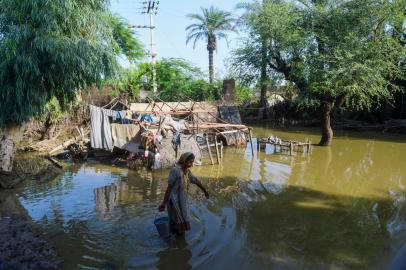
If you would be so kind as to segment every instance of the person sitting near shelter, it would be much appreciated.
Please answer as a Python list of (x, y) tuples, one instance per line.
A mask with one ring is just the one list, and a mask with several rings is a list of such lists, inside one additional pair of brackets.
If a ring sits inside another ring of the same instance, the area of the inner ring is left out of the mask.
[(170, 230), (172, 234), (183, 235), (185, 231), (190, 230), (189, 211), (187, 202), (188, 198), (188, 194), (189, 184), (196, 184), (203, 192), (206, 198), (209, 199), (209, 194), (200, 181), (191, 173), (190, 169), (193, 165), (195, 158), (194, 153), (187, 152), (182, 154), (177, 163), (172, 169), (168, 178), (168, 184), (163, 201), (158, 208), (162, 213), (167, 206)]

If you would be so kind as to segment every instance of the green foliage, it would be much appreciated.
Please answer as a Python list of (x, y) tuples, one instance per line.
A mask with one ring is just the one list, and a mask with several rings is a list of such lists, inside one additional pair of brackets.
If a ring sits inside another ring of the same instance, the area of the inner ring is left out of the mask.
[(236, 85), (236, 103), (239, 105), (241, 105), (245, 103), (249, 103), (252, 99), (253, 92), (251, 91), (253, 90), (248, 87), (239, 85)]
[(121, 54), (125, 55), (130, 62), (134, 62), (141, 59), (145, 57), (145, 53), (143, 44), (135, 37), (135, 33), (130, 27), (129, 23), (123, 18), (119, 16), (115, 15), (107, 16), (107, 21), (112, 30), (114, 40), (116, 41), (117, 45), (115, 49), (117, 55)]
[(0, 0), (0, 126), (10, 123), (20, 123), (42, 112), (45, 104), (55, 96), (63, 104), (75, 98), (75, 89), (84, 88), (92, 84), (101, 84), (104, 79), (114, 75), (117, 67), (114, 41), (111, 30), (106, 24), (105, 17), (109, 16), (107, 0), (91, 0), (87, 1), (69, 0), (39, 1), (31, 0)]
[(230, 70), (239, 75), (246, 84), (258, 83), (262, 53), (264, 48), (266, 52), (267, 70), (278, 80), (283, 79), (294, 83), (299, 93), (299, 101), (302, 106), (318, 106), (323, 102), (358, 109), (368, 109), (384, 101), (390, 100), (395, 92), (402, 89), (394, 83), (405, 74), (403, 65), (406, 54), (403, 35), (404, 10), (405, 0), (386, 1), (358, 0), (342, 1), (338, 0), (293, 2), (285, 0), (266, 0), (243, 5), (245, 12), (241, 19), (241, 26), (248, 34), (241, 47), (234, 51)]
[(235, 20), (230, 12), (223, 11), (216, 8), (212, 7), (208, 8), (201, 7), (202, 15), (198, 14), (189, 14), (186, 16), (190, 19), (197, 21), (196, 23), (189, 25), (186, 29), (187, 32), (188, 30), (186, 44), (193, 40), (193, 48), (195, 48), (196, 44), (199, 40), (204, 40), (207, 42), (213, 42), (213, 44), (207, 44), (209, 49), (209, 46), (214, 46), (212, 50), (216, 50), (216, 39), (219, 39), (223, 38), (227, 40), (227, 35), (228, 31), (234, 31), (233, 26)]
[(228, 43), (227, 35), (229, 31), (235, 31), (233, 25), (235, 20), (231, 13), (213, 7), (207, 8), (201, 7), (202, 14), (188, 14), (187, 17), (192, 20), (196, 22), (186, 27), (187, 35), (186, 44), (193, 40), (193, 48), (195, 48), (196, 44), (199, 40), (204, 40), (207, 44), (207, 49), (209, 52), (209, 80), (211, 84), (214, 84), (213, 52), (217, 49), (217, 39), (226, 39), (227, 43)]
[(61, 107), (57, 98), (56, 97), (52, 97), (46, 104), (44, 109), (44, 113), (41, 115), (44, 122), (45, 120), (49, 125), (55, 124), (63, 117), (63, 113), (61, 109)]
[[(174, 58), (165, 58), (156, 63), (157, 83), (158, 94), (160, 98), (166, 101), (187, 101), (189, 98), (197, 101), (213, 99), (214, 90), (215, 88), (205, 81), (203, 72), (198, 68), (192, 65), (188, 62), (182, 59)], [(138, 68), (135, 81), (142, 82), (144, 75), (147, 79), (145, 86), (145, 90), (152, 90), (152, 75), (151, 64), (147, 63), (141, 63)]]
[(107, 81), (106, 85), (107, 84), (108, 84), (113, 87), (111, 95), (114, 97), (120, 96), (118, 95), (122, 94), (128, 94), (128, 101), (131, 102), (136, 102), (138, 99), (139, 93), (141, 86), (141, 80), (139, 76), (139, 72), (130, 68), (131, 69), (126, 69), (122, 71), (119, 78), (115, 80)]

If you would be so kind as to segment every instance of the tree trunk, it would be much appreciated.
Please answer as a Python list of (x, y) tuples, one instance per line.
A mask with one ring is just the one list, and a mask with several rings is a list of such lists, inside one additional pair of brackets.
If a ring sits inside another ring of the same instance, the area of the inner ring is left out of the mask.
[(333, 131), (331, 127), (330, 120), (330, 116), (331, 108), (332, 106), (330, 102), (322, 102), (321, 107), (320, 105), (321, 123), (321, 127), (322, 135), (321, 139), (319, 143), (320, 146), (330, 146), (332, 142), (333, 136)]
[(13, 162), (15, 151), (15, 139), (18, 137), (19, 133), (19, 127), (16, 125), (9, 125), (4, 128), (4, 129), (1, 135), (0, 140), (0, 171), (7, 172), (11, 172), (12, 170)]
[(213, 51), (214, 53), (213, 49), (210, 48), (208, 49), (209, 53), (209, 82), (212, 86), (214, 83), (214, 68), (213, 59), (214, 55), (213, 57)]
[(47, 139), (51, 140), (53, 138), (55, 131), (56, 125), (49, 122), (51, 121), (47, 120), (44, 125), (44, 129), (40, 139), (43, 140)]
[(261, 58), (261, 64), (260, 85), (261, 90), (260, 97), (260, 101), (261, 105), (264, 109), (264, 111), (263, 118), (267, 118), (267, 105), (268, 107), (267, 100), (267, 51), (266, 42), (264, 39), (262, 43)]

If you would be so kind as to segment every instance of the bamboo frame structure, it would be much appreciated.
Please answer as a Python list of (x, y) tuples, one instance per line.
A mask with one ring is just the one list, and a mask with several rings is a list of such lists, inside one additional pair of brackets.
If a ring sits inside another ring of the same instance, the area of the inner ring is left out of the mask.
[[(279, 147), (280, 151), (280, 152), (287, 151), (288, 151), (290, 156), (294, 155), (294, 152), (302, 152), (308, 154), (311, 152), (311, 142), (307, 138), (306, 142), (289, 141), (285, 140), (281, 140), (278, 142), (271, 141), (270, 138), (262, 138), (258, 137), (257, 139), (256, 137), (257, 143), (257, 151), (261, 151), (262, 145), (264, 149), (267, 143), (274, 146), (274, 153), (277, 152), (277, 147)], [(299, 151), (300, 148), (303, 151)]]

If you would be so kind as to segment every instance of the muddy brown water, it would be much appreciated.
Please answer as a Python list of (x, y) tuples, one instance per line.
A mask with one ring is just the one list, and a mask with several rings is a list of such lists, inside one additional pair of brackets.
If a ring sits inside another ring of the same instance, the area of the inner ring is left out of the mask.
[[(406, 242), (406, 137), (373, 133), (336, 134), (333, 147), (328, 148), (314, 147), (311, 154), (291, 156), (274, 152), (270, 146), (263, 152), (252, 154), (249, 148), (226, 148), (222, 165), (193, 167), (193, 171), (208, 187), (211, 197), (208, 201), (195, 187), (190, 190), (192, 227), (184, 239), (173, 239), (167, 243), (159, 237), (152, 223), (157, 213), (156, 209), (165, 192), (167, 171), (154, 172), (138, 171), (92, 163), (71, 166), (64, 174), (49, 182), (40, 184), (30, 182), (17, 191), (17, 196), (32, 218), (50, 235), (52, 243), (64, 260), (63, 269), (386, 269), (398, 249)], [(253, 135), (267, 136), (272, 134), (284, 139), (309, 140), (315, 142), (319, 139), (318, 132), (313, 130), (291, 131), (256, 127)]]

